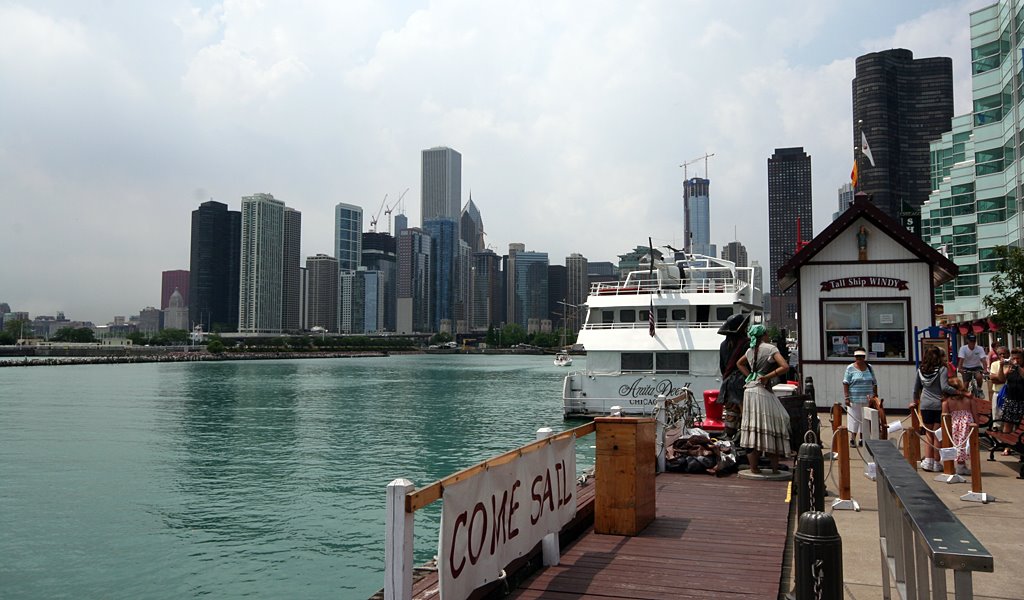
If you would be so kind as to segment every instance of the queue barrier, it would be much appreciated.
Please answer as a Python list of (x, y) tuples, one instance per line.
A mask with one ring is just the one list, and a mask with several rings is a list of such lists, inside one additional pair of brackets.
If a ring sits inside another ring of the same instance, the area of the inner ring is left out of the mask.
[(890, 599), (893, 586), (901, 599), (916, 598), (947, 599), (947, 572), (951, 570), (956, 600), (967, 600), (973, 598), (972, 572), (993, 573), (994, 565), (992, 556), (977, 539), (945, 505), (893, 445), (888, 441), (870, 440), (865, 444), (876, 464), (876, 483), (878, 506), (883, 598)]

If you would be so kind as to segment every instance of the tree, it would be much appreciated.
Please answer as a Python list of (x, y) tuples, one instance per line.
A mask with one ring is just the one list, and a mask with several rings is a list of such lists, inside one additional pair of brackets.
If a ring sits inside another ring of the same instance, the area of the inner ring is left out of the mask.
[(31, 322), (25, 319), (16, 319), (5, 323), (4, 328), (5, 332), (11, 335), (15, 340), (33, 336), (33, 331), (31, 326)]
[(440, 332), (433, 335), (430, 339), (430, 344), (438, 345), (447, 343), (453, 340), (452, 336), (446, 332)]
[(983, 305), (992, 311), (994, 320), (999, 324), (1000, 328), (1012, 333), (1017, 333), (1024, 329), (1024, 250), (1017, 247), (996, 246), (995, 251), (1000, 262), (996, 273), (991, 280), (991, 293), (983, 298)]
[(215, 339), (211, 339), (207, 346), (208, 352), (212, 354), (220, 354), (225, 351), (225, 347), (222, 341), (218, 338), (213, 338)]
[(485, 342), (488, 347), (496, 347), (498, 344), (498, 337), (493, 324), (488, 326), (488, 330), (485, 337)]
[(517, 323), (509, 323), (504, 326), (501, 331), (501, 344), (506, 347), (513, 346), (523, 342), (526, 338), (526, 333), (522, 326)]
[(60, 342), (83, 343), (91, 343), (95, 341), (94, 334), (91, 328), (85, 327), (76, 328), (68, 326), (59, 329), (51, 339), (53, 341)]

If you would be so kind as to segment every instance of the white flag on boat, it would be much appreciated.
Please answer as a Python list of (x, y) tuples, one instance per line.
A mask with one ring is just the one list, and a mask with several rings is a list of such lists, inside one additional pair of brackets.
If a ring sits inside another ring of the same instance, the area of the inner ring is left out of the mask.
[(863, 154), (867, 157), (872, 167), (875, 167), (875, 162), (866, 137), (866, 135), (862, 130), (862, 150)]

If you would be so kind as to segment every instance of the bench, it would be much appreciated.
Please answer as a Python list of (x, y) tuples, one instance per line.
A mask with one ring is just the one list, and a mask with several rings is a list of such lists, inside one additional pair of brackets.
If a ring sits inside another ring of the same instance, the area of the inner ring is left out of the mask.
[(983, 399), (974, 399), (979, 419), (983, 423), (979, 423), (980, 441), (990, 453), (988, 460), (995, 461), (995, 452), (1000, 450), (1007, 449), (1017, 454), (1020, 460), (1018, 479), (1024, 479), (1024, 422), (1015, 424), (1013, 431), (993, 431), (992, 427), (998, 424), (1002, 428), (1010, 424), (1000, 420), (992, 419), (992, 408), (991, 401)]

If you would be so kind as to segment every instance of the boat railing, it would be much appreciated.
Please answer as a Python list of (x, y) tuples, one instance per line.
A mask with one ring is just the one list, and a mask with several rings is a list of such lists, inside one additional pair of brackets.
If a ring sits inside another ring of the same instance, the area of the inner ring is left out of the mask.
[[(624, 323), (620, 322), (608, 323), (588, 323), (583, 325), (583, 329), (590, 330), (624, 330), (641, 329), (645, 331), (649, 329), (649, 321), (643, 321), (641, 322), (628, 322)], [(722, 320), (715, 322), (676, 322), (672, 323), (656, 322), (656, 329), (703, 329), (708, 328), (719, 329), (723, 324)]]
[(590, 295), (639, 295), (650, 294), (661, 291), (673, 291), (687, 293), (735, 293), (745, 286), (745, 282), (737, 283), (736, 278), (700, 278), (694, 279), (661, 281), (641, 280), (629, 280), (622, 282), (599, 282), (592, 284)]

